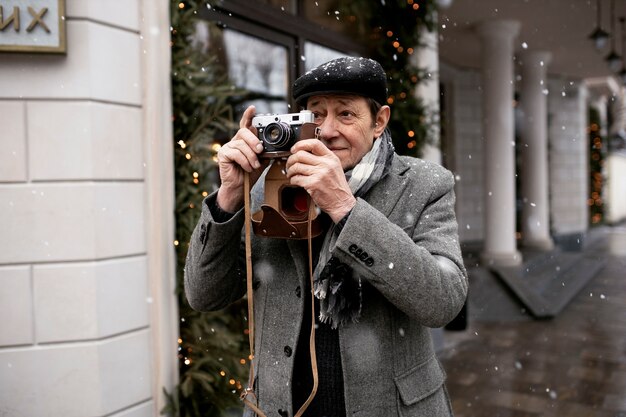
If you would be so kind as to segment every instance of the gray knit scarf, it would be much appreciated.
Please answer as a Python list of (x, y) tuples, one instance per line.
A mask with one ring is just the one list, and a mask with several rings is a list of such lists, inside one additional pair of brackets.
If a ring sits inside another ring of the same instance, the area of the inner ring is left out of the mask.
[[(358, 321), (362, 307), (362, 297), (361, 280), (359, 276), (353, 277), (352, 270), (349, 266), (340, 262), (335, 258), (331, 256), (331, 251), (341, 230), (335, 223), (326, 231), (314, 275), (314, 294), (319, 299), (320, 311), (319, 320), (323, 323), (328, 323), (334, 328), (347, 323)], [(362, 197), (380, 180), (388, 173), (394, 153), (394, 149), (389, 131), (386, 128), (382, 135), (374, 141), (372, 148), (354, 168), (344, 173), (354, 197)]]

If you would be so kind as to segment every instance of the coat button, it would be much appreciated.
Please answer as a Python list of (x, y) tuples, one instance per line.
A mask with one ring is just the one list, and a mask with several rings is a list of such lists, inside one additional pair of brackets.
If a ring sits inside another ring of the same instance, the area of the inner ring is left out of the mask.
[(302, 297), (301, 296), (301, 287), (299, 286), (297, 286), (295, 290), (295, 293), (298, 298)]
[(289, 346), (285, 346), (284, 349), (284, 353), (286, 357), (290, 357), (292, 355), (293, 351), (291, 347)]
[(282, 409), (279, 409), (278, 412), (281, 417), (288, 417), (288, 412)]

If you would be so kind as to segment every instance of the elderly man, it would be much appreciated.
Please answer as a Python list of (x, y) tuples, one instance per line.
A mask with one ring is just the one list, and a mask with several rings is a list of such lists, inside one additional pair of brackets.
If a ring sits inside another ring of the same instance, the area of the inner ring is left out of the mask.
[[(254, 387), (258, 409), (268, 416), (292, 416), (303, 412), (313, 386), (313, 375), (319, 378), (317, 393), (304, 412), (304, 416), (425, 416), (449, 416), (453, 414), (444, 384), (445, 375), (434, 353), (429, 328), (444, 326), (457, 315), (467, 295), (467, 277), (460, 250), (454, 208), (453, 175), (439, 165), (395, 154), (387, 126), (391, 110), (386, 104), (386, 74), (378, 62), (365, 58), (339, 58), (316, 68), (297, 79), (292, 88), (297, 103), (312, 112), (317, 128), (317, 138), (303, 138), (294, 143), (284, 164), (288, 183), (305, 189), (323, 217), (323, 233), (313, 240), (314, 283), (309, 285), (307, 245), (305, 241), (252, 236), (251, 251), (254, 275), (255, 329)], [(253, 195), (262, 193), (264, 147), (252, 122), (256, 110), (249, 106), (241, 119), (239, 132), (217, 153), (222, 186), (204, 201), (201, 217), (192, 238), (186, 266), (185, 291), (192, 308), (215, 311), (242, 297), (246, 290), (245, 266), (242, 262), (244, 216), (244, 173), (250, 174)], [(315, 372), (312, 368), (309, 338), (312, 302), (315, 313)]]

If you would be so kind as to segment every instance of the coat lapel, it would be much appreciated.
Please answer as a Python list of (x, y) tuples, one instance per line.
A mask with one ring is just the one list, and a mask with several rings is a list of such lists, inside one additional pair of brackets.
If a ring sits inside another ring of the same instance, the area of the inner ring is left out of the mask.
[(369, 204), (388, 217), (396, 205), (408, 183), (403, 176), (410, 167), (396, 155), (394, 155), (391, 168), (388, 174), (382, 179), (366, 194), (364, 198)]
[(308, 264), (309, 262), (307, 254), (308, 252), (307, 247), (308, 243), (306, 239), (304, 240), (287, 240), (287, 244), (296, 268), (297, 274), (302, 289), (306, 288), (306, 283), (309, 279), (309, 273)]

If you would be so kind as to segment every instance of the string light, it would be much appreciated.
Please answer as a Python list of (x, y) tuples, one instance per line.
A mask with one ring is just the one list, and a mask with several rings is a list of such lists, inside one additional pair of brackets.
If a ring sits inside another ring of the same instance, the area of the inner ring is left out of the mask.
[(591, 143), (590, 156), (592, 168), (590, 182), (589, 197), (586, 202), (590, 209), (590, 222), (593, 224), (598, 224), (602, 222), (603, 218), (603, 201), (602, 197), (603, 181), (603, 176), (600, 171), (603, 164), (602, 151), (603, 145), (602, 138), (599, 133), (601, 128), (598, 123), (593, 122), (588, 127), (588, 132), (590, 136), (590, 145)]

